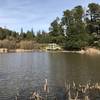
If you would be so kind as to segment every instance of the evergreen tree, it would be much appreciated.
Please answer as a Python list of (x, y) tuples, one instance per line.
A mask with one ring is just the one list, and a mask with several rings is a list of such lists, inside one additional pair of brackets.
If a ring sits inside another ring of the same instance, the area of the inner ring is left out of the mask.
[(31, 31), (27, 31), (26, 35), (26, 39), (31, 40), (33, 40), (33, 33)]

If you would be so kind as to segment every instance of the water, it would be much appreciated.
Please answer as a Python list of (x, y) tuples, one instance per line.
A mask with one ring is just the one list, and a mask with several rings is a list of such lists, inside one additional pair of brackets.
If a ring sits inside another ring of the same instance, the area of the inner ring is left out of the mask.
[[(77, 83), (84, 83), (89, 81), (94, 82), (100, 82), (100, 55), (89, 56), (89, 55), (74, 54), (70, 53), (54, 53), (38, 52), (35, 52), (31, 53), (14, 53), (0, 54), (0, 100), (11, 100), (11, 97), (10, 99), (8, 98), (14, 95), (19, 91), (26, 89), (28, 92), (28, 89), (32, 89), (34, 87), (42, 86), (46, 77), (48, 80), (48, 84), (50, 85), (59, 87), (64, 86), (64, 83), (66, 80), (70, 82), (74, 81)], [(12, 100), (14, 100), (13, 98)]]

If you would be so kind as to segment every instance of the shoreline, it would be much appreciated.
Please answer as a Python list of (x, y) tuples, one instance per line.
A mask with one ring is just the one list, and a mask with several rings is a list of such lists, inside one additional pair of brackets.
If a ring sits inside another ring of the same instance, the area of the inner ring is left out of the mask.
[(34, 49), (30, 50), (22, 49), (12, 49), (8, 50), (4, 48), (5, 49), (1, 48), (0, 51), (0, 53), (19, 53), (32, 52), (54, 52), (52, 53), (56, 52), (55, 53), (61, 52), (68, 53), (76, 53), (81, 54), (94, 55), (99, 55), (100, 54), (100, 50), (95, 48), (88, 48), (85, 50), (75, 51), (63, 50), (53, 51), (49, 51), (41, 49)]

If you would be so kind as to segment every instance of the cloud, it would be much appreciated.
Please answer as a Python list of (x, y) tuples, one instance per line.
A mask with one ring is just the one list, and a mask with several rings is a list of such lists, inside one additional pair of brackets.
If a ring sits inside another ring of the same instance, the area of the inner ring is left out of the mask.
[[(18, 30), (18, 26), (20, 31), (20, 27), (24, 27), (26, 30), (30, 27), (36, 28), (34, 29), (36, 30), (40, 30), (38, 29), (42, 27), (45, 30), (47, 30), (49, 26), (49, 25), (57, 16), (61, 17), (63, 14), (62, 12), (67, 9), (70, 9), (74, 7), (75, 6), (80, 4), (84, 6), (85, 4), (85, 6), (91, 1), (89, 0), (0, 0), (0, 25), (3, 26), (7, 26), (11, 28), (11, 29), (15, 29), (14, 28)], [(100, 1), (98, 0), (91, 0), (94, 1), (98, 1), (100, 4)]]

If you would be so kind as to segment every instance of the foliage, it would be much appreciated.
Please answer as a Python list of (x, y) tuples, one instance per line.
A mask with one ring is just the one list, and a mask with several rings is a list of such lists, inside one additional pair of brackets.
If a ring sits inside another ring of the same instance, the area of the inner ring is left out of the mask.
[[(80, 5), (77, 6), (72, 9), (67, 9), (63, 12), (63, 16), (61, 18), (57, 17), (54, 21), (52, 21), (49, 28), (49, 32), (45, 32), (44, 30), (40, 31), (39, 29), (39, 31), (35, 33), (33, 30), (33, 28), (30, 30), (29, 30), (26, 32), (23, 31), (23, 29), (22, 27), (20, 32), (18, 32), (12, 31), (4, 28), (0, 28), (0, 48), (5, 47), (3, 48), (14, 49), (18, 48), (27, 49), (40, 48), (42, 47), (41, 44), (56, 43), (62, 46), (66, 49), (71, 50), (78, 50), (83, 49), (88, 46), (91, 46), (100, 47), (100, 5), (95, 3), (90, 3), (88, 6), (87, 10), (83, 10), (85, 9)], [(39, 46), (36, 46), (37, 45)]]

